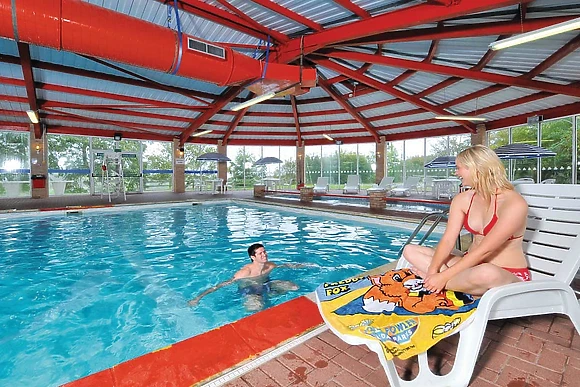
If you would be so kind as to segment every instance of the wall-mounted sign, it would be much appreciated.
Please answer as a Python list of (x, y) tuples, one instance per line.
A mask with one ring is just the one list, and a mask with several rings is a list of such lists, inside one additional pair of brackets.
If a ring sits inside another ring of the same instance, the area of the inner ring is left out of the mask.
[(175, 160), (175, 164), (185, 164), (185, 159), (183, 158), (176, 158)]

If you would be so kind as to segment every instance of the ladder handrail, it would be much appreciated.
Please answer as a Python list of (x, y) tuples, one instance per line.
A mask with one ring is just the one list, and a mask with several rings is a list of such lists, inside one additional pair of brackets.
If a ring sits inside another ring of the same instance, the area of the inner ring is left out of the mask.
[(404, 247), (412, 242), (417, 235), (421, 230), (426, 223), (430, 218), (435, 218), (432, 224), (425, 234), (421, 239), (418, 244), (422, 245), (435, 229), (440, 222), (444, 219), (448, 219), (448, 211), (438, 211), (426, 215), (417, 226), (413, 232), (409, 237), (400, 250), (397, 256), (400, 258), (403, 252)]

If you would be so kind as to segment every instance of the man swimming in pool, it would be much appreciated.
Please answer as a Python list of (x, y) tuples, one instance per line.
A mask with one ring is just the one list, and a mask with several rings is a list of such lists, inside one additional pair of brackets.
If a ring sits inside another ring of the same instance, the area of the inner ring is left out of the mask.
[(196, 297), (187, 303), (191, 306), (196, 306), (203, 297), (217, 290), (234, 282), (238, 283), (240, 293), (245, 294), (245, 306), (247, 310), (253, 311), (262, 309), (264, 305), (263, 295), (267, 294), (278, 295), (298, 289), (297, 285), (290, 281), (278, 280), (270, 280), (269, 274), (274, 268), (280, 267), (298, 268), (308, 266), (301, 264), (285, 264), (277, 265), (276, 263), (268, 261), (268, 255), (263, 245), (259, 243), (254, 243), (248, 249), (248, 254), (252, 262), (246, 265), (234, 274), (233, 278), (206, 290)]

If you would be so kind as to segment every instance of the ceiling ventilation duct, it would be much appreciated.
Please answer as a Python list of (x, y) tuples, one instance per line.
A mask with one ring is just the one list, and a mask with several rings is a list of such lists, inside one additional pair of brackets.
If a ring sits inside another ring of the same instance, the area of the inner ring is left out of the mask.
[[(300, 83), (301, 91), (316, 86), (316, 73), (315, 69), (291, 65), (264, 62), (234, 51), (230, 48), (224, 47), (182, 34), (183, 50), (181, 61), (178, 67), (179, 38), (176, 31), (79, 0), (0, 0), (0, 36), (14, 40), (114, 61), (169, 73), (174, 72), (178, 65), (176, 75), (213, 83), (223, 86), (237, 85), (244, 82), (262, 79), (274, 84), (285, 85)], [(12, 9), (12, 4), (16, 4), (16, 8)], [(199, 49), (205, 44), (204, 50)]]

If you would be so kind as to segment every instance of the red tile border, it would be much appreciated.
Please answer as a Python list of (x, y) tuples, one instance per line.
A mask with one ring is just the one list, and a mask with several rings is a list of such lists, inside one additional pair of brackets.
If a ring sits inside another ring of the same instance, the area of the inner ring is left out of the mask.
[(220, 374), (238, 364), (255, 357), (280, 344), (320, 325), (323, 321), (315, 304), (305, 297), (300, 297), (247, 317), (235, 322), (125, 362), (75, 381), (65, 384), (66, 387), (109, 386), (113, 387), (134, 386), (190, 386)]

